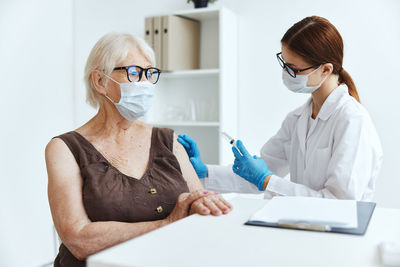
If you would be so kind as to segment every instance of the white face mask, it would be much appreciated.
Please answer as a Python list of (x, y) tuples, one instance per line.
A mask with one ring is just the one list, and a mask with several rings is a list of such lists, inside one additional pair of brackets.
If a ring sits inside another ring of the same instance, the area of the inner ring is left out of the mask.
[(314, 86), (307, 86), (308, 79), (309, 75), (310, 75), (319, 69), (322, 65), (310, 73), (305, 75), (296, 75), (296, 77), (295, 78), (289, 75), (287, 71), (283, 68), (282, 76), (283, 82), (288, 89), (293, 92), (298, 93), (312, 93), (320, 87), (323, 83), (327, 77), (323, 78), (321, 82), (318, 85)]
[(145, 115), (148, 111), (152, 105), (153, 101), (154, 93), (154, 85), (148, 81), (140, 82), (136, 82), (120, 83), (116, 81), (107, 75), (103, 74), (109, 78), (120, 86), (121, 93), (121, 97), (118, 103), (115, 102), (106, 95), (105, 97), (111, 101), (115, 106), (120, 113), (126, 120), (133, 121)]

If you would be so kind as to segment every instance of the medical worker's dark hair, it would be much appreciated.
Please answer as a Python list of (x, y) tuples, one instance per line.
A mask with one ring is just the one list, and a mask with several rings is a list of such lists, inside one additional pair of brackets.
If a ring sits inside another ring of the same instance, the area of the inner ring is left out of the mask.
[(354, 83), (348, 72), (344, 70), (342, 66), (343, 60), (343, 47), (344, 47), (342, 38), (335, 26), (330, 23), (327, 19), (316, 16), (311, 16), (303, 19), (295, 24), (287, 30), (281, 41), (282, 45), (286, 46), (293, 52), (300, 56), (311, 65), (317, 65), (323, 63), (331, 63), (333, 66), (333, 74), (339, 75), (339, 83), (347, 85), (349, 93), (352, 96), (359, 102), (360, 102), (359, 96)]

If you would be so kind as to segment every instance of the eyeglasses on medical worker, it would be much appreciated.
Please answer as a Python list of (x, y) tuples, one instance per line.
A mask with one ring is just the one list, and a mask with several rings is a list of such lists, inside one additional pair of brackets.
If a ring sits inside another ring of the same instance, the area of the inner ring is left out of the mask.
[(153, 67), (147, 68), (143, 68), (139, 66), (133, 65), (129, 66), (125, 66), (119, 67), (114, 68), (114, 70), (121, 70), (125, 69), (126, 71), (127, 77), (130, 82), (137, 82), (141, 80), (144, 71), (146, 77), (148, 81), (154, 84), (158, 82), (161, 71), (160, 69)]
[(280, 52), (276, 54), (278, 61), (282, 68), (285, 69), (288, 73), (288, 74), (294, 78), (296, 77), (297, 73), (305, 71), (319, 66), (324, 63), (313, 65), (313, 66), (303, 69), (294, 69), (286, 64), (281, 56), (282, 52)]

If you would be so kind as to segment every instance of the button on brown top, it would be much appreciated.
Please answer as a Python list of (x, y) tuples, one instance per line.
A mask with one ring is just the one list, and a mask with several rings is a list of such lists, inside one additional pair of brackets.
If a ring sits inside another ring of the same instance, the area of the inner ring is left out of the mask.
[[(173, 133), (171, 129), (153, 127), (152, 132), (149, 162), (145, 174), (139, 179), (127, 176), (111, 165), (103, 155), (86, 139), (78, 133), (73, 131), (56, 137), (63, 140), (72, 152), (79, 166), (83, 182), (83, 203), (89, 219), (94, 222), (99, 221), (137, 222), (152, 221), (166, 218), (170, 214), (174, 207), (179, 194), (190, 191), (182, 175), (179, 163), (173, 153)], [(75, 258), (62, 243), (53, 266), (86, 266), (86, 263)]]
[(163, 211), (163, 210), (162, 206), (158, 206), (157, 209), (157, 210), (158, 213), (162, 213)]
[(154, 188), (151, 188), (150, 191), (151, 194), (156, 194), (157, 192), (158, 191)]

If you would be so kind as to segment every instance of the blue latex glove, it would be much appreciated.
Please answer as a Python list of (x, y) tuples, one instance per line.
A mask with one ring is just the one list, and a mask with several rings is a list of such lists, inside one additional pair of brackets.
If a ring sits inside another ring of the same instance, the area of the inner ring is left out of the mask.
[[(251, 156), (240, 140), (237, 140), (236, 143), (237, 149), (233, 146), (232, 148), (235, 158), (234, 164), (232, 168), (234, 173), (240, 176), (246, 180), (254, 184), (261, 191), (263, 191), (263, 184), (267, 175), (273, 174), (268, 168), (266, 162), (262, 159), (256, 156)], [(239, 154), (238, 148), (241, 152)]]
[(207, 175), (207, 169), (206, 165), (202, 162), (200, 155), (200, 152), (195, 141), (193, 139), (186, 135), (178, 135), (178, 139), (177, 139), (184, 147), (189, 157), (189, 159), (195, 170), (197, 174), (200, 179), (205, 178)]

